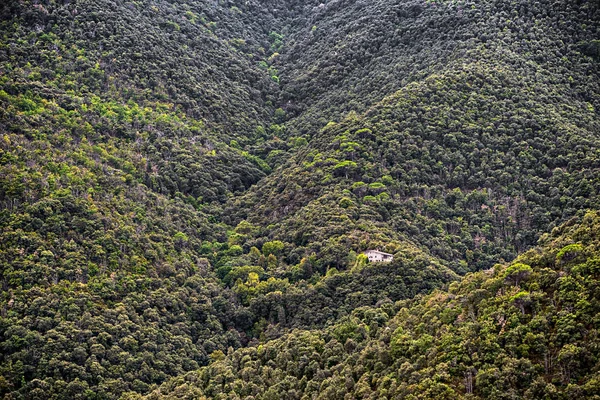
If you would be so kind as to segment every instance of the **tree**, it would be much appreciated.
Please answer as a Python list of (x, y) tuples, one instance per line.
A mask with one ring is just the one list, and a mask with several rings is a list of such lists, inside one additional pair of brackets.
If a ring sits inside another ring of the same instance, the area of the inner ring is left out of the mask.
[(282, 241), (277, 240), (264, 243), (262, 247), (262, 254), (266, 257), (270, 255), (274, 255), (275, 257), (279, 256), (285, 247), (285, 245)]
[(528, 265), (521, 263), (515, 263), (507, 268), (504, 274), (505, 279), (508, 281), (514, 282), (515, 286), (519, 286), (520, 282), (528, 278), (531, 273), (533, 272), (532, 268)]

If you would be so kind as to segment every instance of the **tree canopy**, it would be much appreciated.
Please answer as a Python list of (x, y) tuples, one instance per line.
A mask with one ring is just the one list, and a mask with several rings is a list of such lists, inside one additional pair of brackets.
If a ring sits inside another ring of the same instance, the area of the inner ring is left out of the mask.
[[(586, 398), (597, 394), (597, 214), (600, 207), (600, 151), (599, 6), (596, 0), (535, 0), (341, 0), (4, 0), (0, 2), (0, 394), (8, 399), (109, 399), (150, 397), (275, 399), (284, 398), (516, 398)], [(362, 252), (375, 248), (395, 255), (391, 263), (369, 263)]]

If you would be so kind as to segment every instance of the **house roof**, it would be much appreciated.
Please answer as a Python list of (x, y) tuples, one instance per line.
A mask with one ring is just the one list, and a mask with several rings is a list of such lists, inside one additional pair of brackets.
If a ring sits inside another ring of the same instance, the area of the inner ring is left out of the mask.
[(377, 250), (368, 250), (364, 252), (367, 253), (373, 253), (386, 256), (393, 256), (393, 254), (387, 253)]

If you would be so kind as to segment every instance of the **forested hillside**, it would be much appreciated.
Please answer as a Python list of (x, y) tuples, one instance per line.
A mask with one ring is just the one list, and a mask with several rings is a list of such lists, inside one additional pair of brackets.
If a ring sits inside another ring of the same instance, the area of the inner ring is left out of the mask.
[[(8, 0), (0, 2), (0, 396), (10, 399), (116, 399), (148, 395), (220, 398), (329, 398), (454, 397), (471, 393), (480, 397), (590, 397), (596, 389), (595, 261), (598, 217), (585, 211), (600, 209), (600, 6), (596, 1), (296, 0)], [(395, 254), (392, 263), (368, 263), (363, 250), (379, 249)], [(556, 335), (563, 310), (576, 329)], [(516, 283), (505, 271), (530, 265)], [(485, 346), (469, 342), (482, 331), (489, 336)], [(545, 334), (543, 349), (529, 336)], [(529, 252), (545, 231), (542, 249)], [(561, 355), (571, 348), (573, 364)], [(509, 371), (526, 369), (526, 379)], [(568, 303), (585, 297), (590, 305)], [(578, 284), (561, 286), (565, 276)]]
[(586, 207), (597, 207), (600, 127), (598, 112), (600, 105), (598, 74), (598, 5), (591, 2), (431, 2), (399, 1), (395, 2), (331, 2), (311, 13), (315, 31), (307, 28), (292, 41), (280, 59), (288, 80), (282, 80), (281, 101), (289, 112), (288, 132), (305, 145), (290, 162), (252, 189), (231, 208), (254, 223), (275, 225), (269, 235), (317, 253), (324, 264), (342, 268), (348, 247), (359, 247), (359, 240), (347, 241), (350, 232), (359, 237), (389, 229), (427, 247), (435, 255), (450, 262), (456, 272), (489, 267), (501, 258), (509, 259), (535, 243), (539, 234)]
[(171, 381), (149, 395), (146, 399), (283, 399), (342, 399), (351, 398), (374, 399), (395, 398), (422, 399), (504, 399), (517, 398), (532, 399), (555, 398), (597, 399), (600, 388), (599, 340), (600, 286), (600, 216), (590, 212), (583, 219), (570, 221), (542, 239), (543, 245), (525, 253), (512, 263), (468, 275), (460, 282), (452, 283), (447, 290), (438, 290), (427, 296), (374, 308), (362, 307), (332, 326), (320, 331), (296, 330), (276, 340), (224, 354), (215, 354), (212, 365)]
[[(232, 46), (207, 17), (220, 18), (225, 33), (242, 35), (242, 26), (221, 6), (210, 15), (195, 15), (212, 9), (205, 4), (82, 2), (3, 2), (0, 89), (2, 136), (0, 148), (0, 229), (2, 284), (0, 393), (29, 398), (53, 393), (61, 398), (118, 396), (126, 390), (147, 391), (149, 386), (206, 363), (212, 350), (241, 345), (240, 331), (232, 330), (237, 301), (222, 285), (199, 250), (203, 244), (226, 241), (227, 228), (217, 222), (219, 203), (261, 179), (269, 167), (238, 146), (230, 146), (230, 135), (243, 143), (241, 129), (267, 119), (271, 110), (263, 105), (273, 81)], [(232, 66), (219, 71), (218, 56)]]

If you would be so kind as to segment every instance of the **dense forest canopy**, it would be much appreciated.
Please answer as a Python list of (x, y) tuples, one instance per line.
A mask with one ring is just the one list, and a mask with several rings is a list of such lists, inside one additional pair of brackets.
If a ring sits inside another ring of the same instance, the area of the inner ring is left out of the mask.
[[(600, 207), (600, 5), (594, 0), (319, 0), (4, 0), (0, 8), (0, 396), (9, 399), (221, 398), (225, 399), (338, 398), (591, 398), (598, 393), (597, 299), (598, 214)], [(394, 254), (392, 263), (369, 263), (362, 252), (375, 248)]]
[(525, 253), (508, 265), (498, 265), (492, 269), (469, 274), (460, 281), (426, 296), (375, 307), (360, 307), (325, 330), (298, 330), (263, 344), (216, 355), (211, 365), (170, 381), (148, 395), (145, 399), (283, 399), (344, 399), (351, 398), (374, 399), (392, 398), (427, 399), (512, 399), (516, 398), (533, 399), (597, 399), (600, 388), (599, 338), (600, 280), (600, 218), (598, 213), (589, 213), (583, 219), (571, 222), (544, 236), (541, 246)]

